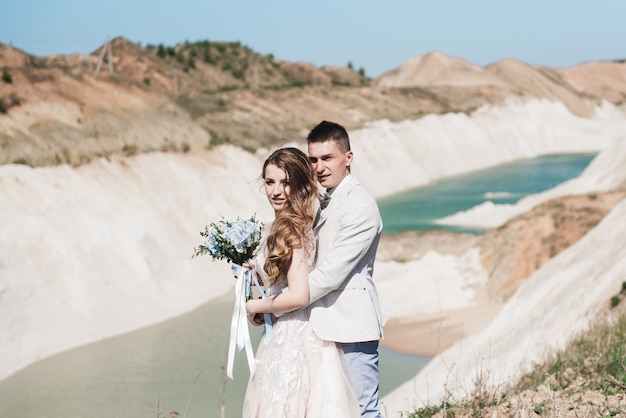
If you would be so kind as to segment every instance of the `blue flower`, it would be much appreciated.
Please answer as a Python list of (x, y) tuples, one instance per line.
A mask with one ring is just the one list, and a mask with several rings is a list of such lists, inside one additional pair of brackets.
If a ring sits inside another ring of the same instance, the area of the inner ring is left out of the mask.
[(208, 254), (215, 260), (225, 259), (234, 264), (240, 265), (252, 258), (260, 242), (263, 226), (253, 217), (248, 220), (222, 221), (208, 225), (200, 233), (204, 238), (204, 244), (194, 249), (194, 257), (199, 255)]
[(205, 238), (205, 244), (208, 248), (209, 252), (213, 255), (221, 254), (220, 253), (220, 249), (218, 241), (216, 235), (216, 229), (214, 228), (210, 228), (208, 234)]

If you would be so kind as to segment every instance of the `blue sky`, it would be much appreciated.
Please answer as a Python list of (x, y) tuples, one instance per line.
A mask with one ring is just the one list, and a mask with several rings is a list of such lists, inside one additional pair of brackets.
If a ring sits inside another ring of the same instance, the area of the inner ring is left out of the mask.
[(490, 0), (390, 0), (383, 2), (368, 0), (321, 0), (304, 2), (281, 0), (214, 1), (172, 0), (110, 0), (95, 2), (80, 0), (7, 0), (0, 9), (0, 40), (35, 55), (91, 53), (109, 38), (121, 36), (137, 43), (174, 45), (189, 40), (238, 41), (256, 51), (289, 61), (306, 61), (318, 65), (346, 65), (350, 62), (357, 69), (363, 68), (368, 76), (375, 77), (417, 55), (437, 50), (482, 66), (509, 56), (528, 63), (559, 67), (569, 67), (586, 61), (620, 59), (626, 58), (626, 0), (581, 1), (577, 0)]

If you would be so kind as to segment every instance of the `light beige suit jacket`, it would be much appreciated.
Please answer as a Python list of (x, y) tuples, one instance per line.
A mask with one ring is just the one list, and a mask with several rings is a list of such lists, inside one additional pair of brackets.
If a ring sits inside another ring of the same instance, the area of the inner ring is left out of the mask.
[(372, 278), (376, 252), (382, 230), (382, 222), (376, 201), (360, 184), (354, 176), (348, 174), (333, 191), (328, 206), (319, 213), (319, 217), (314, 227), (316, 237), (317, 249), (315, 268), (309, 275), (310, 297), (310, 322), (315, 332), (321, 339), (343, 343), (379, 340), (383, 335), (383, 319), (378, 294)]

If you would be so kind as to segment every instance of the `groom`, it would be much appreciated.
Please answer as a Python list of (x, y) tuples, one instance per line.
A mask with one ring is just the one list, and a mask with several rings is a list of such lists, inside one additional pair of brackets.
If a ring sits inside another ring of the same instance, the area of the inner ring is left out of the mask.
[(325, 188), (331, 199), (322, 204), (314, 228), (317, 241), (317, 252), (315, 268), (309, 275), (310, 297), (310, 322), (315, 333), (324, 340), (337, 342), (344, 352), (359, 401), (363, 417), (381, 417), (378, 398), (379, 379), (378, 364), (378, 344), (383, 335), (383, 320), (377, 291), (372, 278), (375, 257), (382, 229), (382, 222), (376, 201), (349, 172), (353, 157), (348, 134), (344, 127), (334, 122), (323, 121), (311, 130), (307, 138), (308, 154), (320, 185)]

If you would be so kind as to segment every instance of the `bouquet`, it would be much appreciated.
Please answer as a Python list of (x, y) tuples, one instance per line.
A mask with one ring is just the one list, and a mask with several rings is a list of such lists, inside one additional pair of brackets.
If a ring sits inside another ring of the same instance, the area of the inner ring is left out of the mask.
[[(232, 380), (232, 375), (234, 361), (235, 345), (240, 352), (245, 346), (251, 375), (254, 371), (255, 365), (247, 323), (247, 318), (245, 302), (252, 297), (251, 284), (251, 278), (264, 299), (266, 296), (254, 272), (250, 269), (243, 267), (244, 263), (252, 259), (260, 243), (263, 226), (253, 215), (250, 219), (244, 220), (239, 219), (232, 221), (223, 220), (209, 224), (199, 233), (204, 239), (204, 243), (195, 248), (192, 258), (209, 253), (214, 261), (225, 259), (233, 264), (232, 269), (236, 279), (235, 294), (236, 298), (231, 323), (231, 330), (228, 355), (227, 374)], [(265, 314), (266, 342), (268, 342), (271, 334), (271, 320), (269, 314)]]
[(221, 221), (207, 225), (200, 235), (204, 237), (204, 243), (197, 248), (194, 248), (194, 257), (206, 254), (209, 254), (213, 260), (219, 260), (226, 259), (230, 262), (236, 265), (241, 265), (253, 257), (260, 242), (263, 226), (253, 216), (249, 220)]

